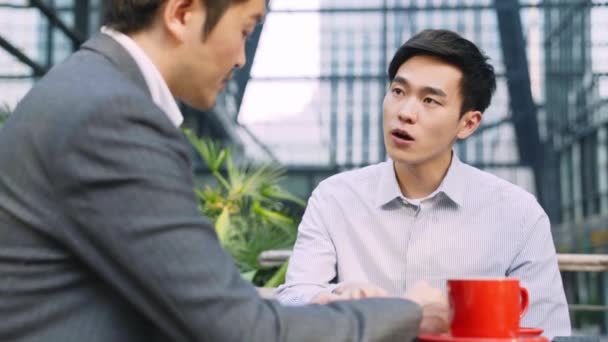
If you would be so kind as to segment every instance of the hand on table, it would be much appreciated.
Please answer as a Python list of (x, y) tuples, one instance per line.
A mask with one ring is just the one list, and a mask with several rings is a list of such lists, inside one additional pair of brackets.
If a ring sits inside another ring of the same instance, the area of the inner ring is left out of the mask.
[[(403, 297), (418, 304), (422, 309), (422, 318), (419, 329), (419, 333), (435, 333), (446, 332), (449, 327), (449, 307), (447, 299), (444, 295), (441, 290), (432, 287), (426, 282), (419, 282), (411, 288), (407, 290)], [(374, 285), (362, 283), (353, 283), (349, 282), (340, 284), (333, 292), (321, 292), (310, 301), (315, 304), (326, 304), (334, 301), (343, 300), (352, 300), (375, 297), (387, 297), (388, 293), (384, 290)]]
[(449, 327), (449, 305), (447, 299), (439, 289), (431, 287), (427, 282), (418, 282), (411, 288), (407, 290), (403, 297), (420, 305), (422, 309), (422, 319), (420, 325), (419, 333), (435, 333), (446, 332)]
[(326, 304), (333, 301), (340, 300), (355, 300), (364, 298), (381, 297), (387, 297), (388, 293), (383, 289), (371, 284), (350, 282), (346, 282), (341, 284), (332, 291), (334, 292), (327, 292), (319, 293), (310, 301), (315, 304)]

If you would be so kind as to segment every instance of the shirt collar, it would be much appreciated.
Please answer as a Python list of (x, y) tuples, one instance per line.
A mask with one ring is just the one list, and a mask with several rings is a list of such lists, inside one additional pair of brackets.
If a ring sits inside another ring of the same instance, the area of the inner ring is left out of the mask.
[(376, 207), (380, 207), (398, 198), (402, 198), (403, 196), (399, 186), (394, 168), (394, 164), (392, 160), (381, 163), (379, 182), (376, 194), (375, 203)]
[(462, 206), (464, 198), (465, 190), (466, 165), (461, 162), (457, 155), (453, 151), (451, 162), (447, 172), (438, 189), (439, 192), (443, 193), (457, 205)]
[[(454, 153), (452, 153), (452, 160), (445, 176), (437, 190), (433, 192), (435, 194), (442, 193), (459, 206), (462, 205), (464, 197), (464, 183), (463, 179), (464, 175), (464, 165)], [(375, 205), (379, 207), (383, 206), (397, 198), (403, 198), (397, 179), (393, 161), (382, 162), (378, 186), (375, 198)]]
[(140, 46), (128, 36), (120, 32), (105, 26), (101, 28), (101, 32), (109, 36), (123, 46), (135, 61), (144, 77), (152, 98), (153, 102), (163, 110), (167, 116), (176, 127), (179, 127), (183, 121), (183, 117), (176, 102), (159, 70)]

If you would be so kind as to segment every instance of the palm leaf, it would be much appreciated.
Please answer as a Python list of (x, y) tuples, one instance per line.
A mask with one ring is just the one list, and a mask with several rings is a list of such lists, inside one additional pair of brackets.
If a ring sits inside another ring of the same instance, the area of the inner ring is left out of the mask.
[(189, 129), (184, 129), (184, 133), (190, 142), (195, 148), (203, 161), (212, 171), (216, 171), (215, 167), (217, 164), (219, 153), (219, 147), (216, 143), (212, 141), (208, 141), (198, 138), (194, 132)]
[(187, 138), (194, 147), (203, 161), (209, 168), (212, 173), (216, 178), (224, 187), (229, 188), (229, 186), (226, 181), (219, 172), (220, 169), (225, 160), (231, 158), (229, 149), (221, 149), (220, 144), (210, 140), (199, 139), (190, 129), (183, 129), (184, 133)]
[(271, 200), (283, 200), (291, 202), (296, 204), (302, 207), (306, 207), (306, 202), (279, 187), (279, 186), (271, 184), (266, 184), (268, 185), (263, 186), (261, 190), (261, 194), (265, 197)]
[(230, 193), (239, 192), (242, 186), (243, 180), (245, 173), (240, 170), (235, 164), (232, 158), (228, 157), (226, 161), (226, 169), (228, 176), (228, 182), (231, 187), (228, 188)]
[(215, 226), (216, 233), (221, 244), (227, 240), (228, 234), (230, 227), (230, 218), (228, 208), (224, 208), (219, 216), (216, 221)]
[(285, 261), (283, 264), (274, 274), (264, 285), (264, 287), (268, 287), (273, 288), (277, 287), (282, 284), (285, 283), (286, 278), (286, 274), (288, 267), (288, 261)]
[(212, 171), (213, 171), (217, 172), (226, 159), (226, 158), (230, 157), (230, 150), (228, 149), (222, 149), (217, 155), (217, 157), (213, 165)]
[(263, 199), (264, 196), (261, 190), (269, 184), (273, 184), (280, 179), (284, 172), (281, 168), (269, 165), (262, 165), (256, 168), (249, 168), (242, 173), (242, 186), (241, 191), (242, 195), (249, 196), (254, 199)]
[(246, 280), (250, 282), (252, 282), (255, 275), (257, 271), (255, 270), (250, 270), (252, 271), (243, 272), (241, 273), (241, 277)]
[(291, 218), (279, 212), (271, 210), (264, 208), (257, 203), (255, 203), (252, 208), (253, 212), (257, 214), (265, 221), (283, 230), (290, 230), (293, 228), (295, 221)]

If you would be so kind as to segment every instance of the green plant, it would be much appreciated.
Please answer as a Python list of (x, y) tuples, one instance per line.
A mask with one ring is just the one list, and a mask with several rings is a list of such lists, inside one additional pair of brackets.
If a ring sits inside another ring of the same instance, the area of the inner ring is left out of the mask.
[(243, 276), (257, 286), (275, 287), (284, 282), (286, 265), (276, 268), (266, 268), (259, 266), (258, 255), (265, 250), (288, 248), (292, 247), (295, 240), (297, 223), (295, 218), (294, 207), (298, 209), (304, 208), (305, 202), (281, 188), (277, 183), (284, 174), (284, 169), (279, 166), (268, 164), (255, 166), (251, 165), (236, 165), (228, 148), (221, 148), (217, 142), (199, 138), (190, 130), (184, 130), (185, 134), (219, 184), (214, 187), (207, 185), (203, 188), (194, 189), (200, 201), (200, 211), (214, 222), (218, 238), (223, 247), (232, 255)]

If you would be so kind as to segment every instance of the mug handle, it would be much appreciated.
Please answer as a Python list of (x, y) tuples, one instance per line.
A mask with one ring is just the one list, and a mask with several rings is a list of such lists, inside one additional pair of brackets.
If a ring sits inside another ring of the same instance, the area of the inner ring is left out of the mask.
[(526, 288), (520, 287), (521, 304), (520, 305), (520, 319), (524, 316), (527, 311), (529, 302), (529, 296), (528, 292)]

